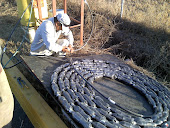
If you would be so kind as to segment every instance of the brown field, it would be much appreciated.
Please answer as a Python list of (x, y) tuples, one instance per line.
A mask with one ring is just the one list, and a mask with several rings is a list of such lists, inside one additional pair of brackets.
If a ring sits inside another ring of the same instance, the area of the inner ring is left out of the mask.
[[(125, 62), (130, 63), (133, 67), (138, 69), (143, 72), (148, 73), (147, 75), (153, 74), (160, 82), (166, 85), (170, 86), (170, 15), (170, 0), (125, 0), (124, 5), (123, 17), (120, 19), (121, 0), (87, 0), (93, 14), (94, 19), (94, 23), (93, 34), (85, 48), (80, 51), (75, 53), (74, 56), (78, 54), (84, 55), (89, 54), (98, 54), (107, 53), (115, 55), (120, 58), (126, 60)], [(12, 30), (19, 19), (17, 9), (17, 5), (15, 0), (0, 0), (0, 43), (4, 46)], [(8, 43), (8, 50), (15, 51), (20, 44), (22, 40), (24, 32), (19, 25), (16, 29), (13, 36)], [(80, 0), (68, 0), (68, 14), (73, 17), (79, 20), (80, 18)], [(85, 15), (84, 38), (84, 42), (86, 42), (89, 36), (92, 27), (91, 22), (91, 16), (88, 9), (85, 4)], [(25, 40), (20, 51), (21, 54), (29, 54), (30, 43)], [(78, 48), (79, 42), (79, 28), (73, 29), (75, 44)], [(63, 0), (57, 0), (57, 8), (63, 8)], [(51, 9), (52, 0), (48, 0), (48, 8)]]

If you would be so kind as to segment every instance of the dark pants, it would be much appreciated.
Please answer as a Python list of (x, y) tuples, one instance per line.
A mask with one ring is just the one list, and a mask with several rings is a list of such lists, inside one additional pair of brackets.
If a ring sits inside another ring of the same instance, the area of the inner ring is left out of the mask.
[(1, 128), (12, 128), (12, 122), (11, 120), (8, 124)]

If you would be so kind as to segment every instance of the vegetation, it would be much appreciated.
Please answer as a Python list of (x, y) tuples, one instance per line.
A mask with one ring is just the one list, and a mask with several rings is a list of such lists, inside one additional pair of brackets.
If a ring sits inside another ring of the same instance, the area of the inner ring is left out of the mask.
[[(93, 36), (88, 46), (99, 51), (106, 51), (118, 56), (126, 60), (129, 59), (134, 61), (137, 65), (147, 69), (147, 70), (156, 74), (157, 78), (161, 78), (164, 82), (166, 81), (170, 81), (170, 44), (169, 40), (170, 34), (170, 25), (169, 8), (170, 6), (169, 1), (155, 0), (151, 0), (147, 1), (143, 0), (124, 0), (124, 7), (123, 16), (124, 17), (120, 18), (121, 6), (121, 0), (99, 0), (95, 1), (89, 0), (88, 2), (94, 15), (95, 23), (94, 31)], [(79, 14), (80, 10), (77, 9), (77, 3), (81, 3), (77, 0), (70, 0), (70, 12), (76, 12)]]
[[(170, 22), (169, 9), (170, 7), (169, 0), (124, 0), (124, 7), (123, 16), (124, 17), (120, 18), (121, 0), (87, 0), (88, 3), (92, 11), (94, 19), (94, 23), (93, 34), (85, 48), (80, 51), (75, 53), (74, 56), (77, 54), (85, 55), (88, 54), (96, 54), (107, 53), (115, 55), (123, 59), (128, 63), (136, 63), (135, 68), (142, 69), (142, 67), (153, 73), (159, 81), (166, 85), (170, 86), (170, 38)], [(0, 42), (3, 42), (3, 44), (7, 41), (9, 34), (19, 18), (17, 16), (17, 9), (15, 0), (0, 0), (0, 31)], [(80, 8), (81, 0), (67, 0), (68, 8), (68, 14), (72, 17), (76, 19), (80, 20)], [(85, 16), (84, 39), (85, 43), (89, 37), (92, 26), (91, 21), (91, 16), (88, 9), (85, 4)], [(15, 32), (12, 39), (9, 42), (9, 47), (15, 50), (22, 40), (23, 32), (21, 28), (17, 26), (17, 33)], [(73, 31), (75, 40), (75, 44), (78, 48), (79, 42), (79, 35), (80, 33), (79, 28), (73, 28)], [(29, 52), (30, 43), (25, 42), (21, 51), (22, 54), (28, 54)], [(63, 0), (57, 0), (57, 8), (63, 8)], [(48, 0), (48, 8), (51, 9), (52, 5), (52, 0)]]

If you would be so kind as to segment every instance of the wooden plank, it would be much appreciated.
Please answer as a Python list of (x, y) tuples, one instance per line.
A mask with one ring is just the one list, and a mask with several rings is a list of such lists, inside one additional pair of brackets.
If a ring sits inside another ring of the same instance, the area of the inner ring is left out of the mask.
[(73, 28), (81, 26), (81, 24), (77, 24), (79, 25), (70, 26), (69, 28)]
[(81, 22), (80, 35), (80, 46), (83, 46), (83, 36), (84, 28), (83, 30), (84, 24), (84, 0), (81, 0)]
[(81, 22), (77, 20), (72, 17), (70, 17), (70, 19), (80, 24), (81, 24)]
[(67, 13), (67, 0), (65, 0), (63, 1), (64, 9), (64, 13)]
[(56, 0), (52, 0), (52, 5), (53, 17), (57, 16), (56, 15)]
[[(17, 67), (13, 67), (13, 68), (5, 70), (10, 86), (12, 91), (19, 102), (21, 106), (34, 126), (36, 128), (65, 128), (67, 127), (64, 123), (59, 117), (51, 108), (40, 95), (25, 77), (19, 70)], [(19, 77), (21, 77), (21, 79), (25, 81), (26, 85), (30, 88), (23, 87), (22, 89), (17, 81), (18, 76)], [(3, 61), (4, 63), (8, 61), (9, 59), (6, 54), (4, 57)], [(13, 64), (11, 61), (8, 66)]]

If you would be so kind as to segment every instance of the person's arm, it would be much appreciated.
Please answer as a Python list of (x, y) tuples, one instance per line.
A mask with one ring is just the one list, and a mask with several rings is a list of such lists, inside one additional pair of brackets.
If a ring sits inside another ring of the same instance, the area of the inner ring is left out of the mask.
[(72, 32), (69, 28), (68, 31), (69, 32), (65, 32), (63, 33), (66, 37), (69, 42), (69, 45), (66, 49), (67, 52), (72, 53), (74, 52), (73, 45), (74, 40)]
[(56, 34), (53, 24), (49, 21), (47, 21), (45, 25), (44, 23), (44, 28), (41, 34), (42, 34), (43, 41), (45, 44), (47, 49), (53, 51), (57, 53), (57, 52), (62, 51), (63, 47), (57, 44), (56, 45), (56, 41), (57, 41), (60, 34), (56, 35)]
[(65, 32), (63, 33), (66, 37), (69, 42), (69, 46), (70, 45), (73, 47), (74, 38), (73, 37), (72, 31), (69, 29), (68, 32)]

